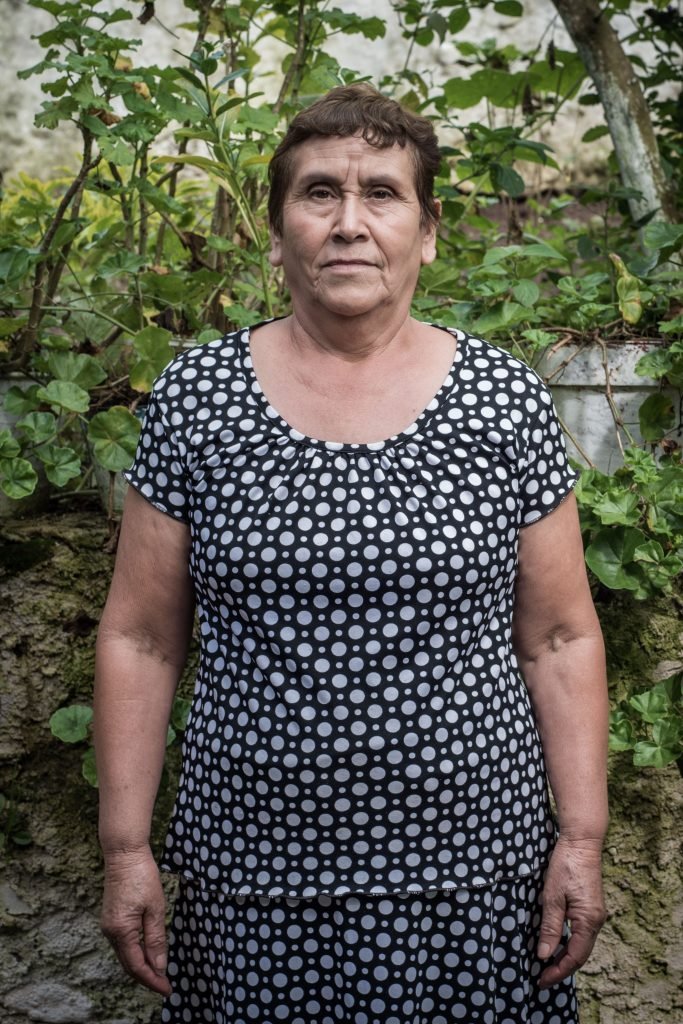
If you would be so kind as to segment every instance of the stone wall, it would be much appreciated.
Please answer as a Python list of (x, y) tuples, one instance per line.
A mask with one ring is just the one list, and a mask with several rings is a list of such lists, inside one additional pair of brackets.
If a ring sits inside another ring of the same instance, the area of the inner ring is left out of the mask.
[[(0, 1019), (6, 1024), (40, 1021), (58, 1024), (148, 1024), (158, 1021), (158, 1000), (126, 980), (97, 927), (101, 863), (96, 841), (96, 793), (80, 776), (81, 747), (67, 747), (51, 735), (47, 719), (60, 705), (90, 701), (94, 635), (112, 565), (105, 525), (99, 512), (83, 509), (6, 523), (0, 529), (0, 648), (4, 652), (0, 672), (0, 790), (24, 819), (33, 843), (21, 848), (8, 837), (0, 880)], [(609, 907), (613, 913), (590, 964), (582, 973), (583, 1024), (670, 1024), (683, 1018), (683, 884), (681, 878), (680, 826), (683, 786), (676, 770), (634, 770), (626, 754), (617, 756), (611, 766), (612, 824), (605, 858)], [(681, 661), (680, 606), (669, 599), (647, 607), (611, 594), (601, 605), (614, 686), (621, 687), (634, 680), (646, 683), (659, 662), (669, 667)], [(157, 810), (155, 834), (157, 845), (170, 810), (169, 787)], [(7, 828), (6, 811), (0, 822)]]

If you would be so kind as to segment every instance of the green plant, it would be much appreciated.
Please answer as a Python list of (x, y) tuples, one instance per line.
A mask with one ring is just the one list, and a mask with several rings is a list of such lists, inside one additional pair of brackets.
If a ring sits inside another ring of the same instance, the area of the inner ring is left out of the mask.
[(682, 696), (683, 674), (679, 672), (671, 677), (658, 683), (647, 691), (632, 695), (610, 713), (610, 749), (614, 751), (633, 750), (633, 763), (640, 766), (664, 767), (675, 762), (683, 776), (683, 700)]
[(31, 844), (33, 840), (27, 828), (25, 815), (18, 810), (14, 801), (3, 793), (0, 793), (0, 853), (6, 853), (13, 846), (22, 848)]
[[(49, 723), (51, 732), (56, 738), (69, 745), (81, 745), (81, 775), (93, 788), (98, 786), (95, 759), (95, 754), (92, 742), (92, 727), (93, 711), (91, 705), (73, 704), (58, 709), (50, 716)], [(182, 696), (176, 696), (173, 702), (170, 722), (167, 732), (166, 747), (178, 742), (185, 730), (191, 702)]]

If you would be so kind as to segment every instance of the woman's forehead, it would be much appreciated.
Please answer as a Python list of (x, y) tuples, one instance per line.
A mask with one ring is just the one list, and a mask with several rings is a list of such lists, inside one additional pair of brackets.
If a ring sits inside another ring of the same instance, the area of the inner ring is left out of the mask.
[(405, 183), (414, 183), (415, 165), (409, 146), (403, 147), (396, 144), (382, 148), (372, 145), (361, 137), (314, 136), (301, 143), (292, 150), (291, 186), (300, 185), (303, 180), (320, 176), (344, 179), (352, 174), (360, 179), (387, 176)]

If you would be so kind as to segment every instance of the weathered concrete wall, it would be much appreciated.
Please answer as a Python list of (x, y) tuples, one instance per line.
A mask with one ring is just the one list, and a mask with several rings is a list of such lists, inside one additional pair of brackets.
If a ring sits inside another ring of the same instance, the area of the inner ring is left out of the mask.
[[(96, 841), (96, 794), (80, 776), (81, 749), (67, 747), (49, 734), (48, 718), (59, 705), (90, 700), (94, 633), (111, 569), (112, 557), (105, 552), (106, 530), (98, 512), (73, 512), (6, 524), (0, 530), (0, 648), (3, 652), (0, 680), (1, 747), (0, 752), (0, 790), (25, 818), (33, 843), (21, 849), (9, 841), (0, 878), (0, 1018), (4, 1024), (27, 1024), (32, 1021), (72, 1024), (147, 1024), (158, 1021), (159, 1000), (126, 980), (99, 932), (97, 921), (102, 864)], [(611, 761), (612, 824), (605, 859), (609, 908), (613, 915), (600, 938), (594, 958), (582, 974), (583, 1024), (670, 1024), (683, 1018), (683, 882), (681, 878), (680, 828), (683, 786), (676, 770), (636, 770), (624, 754)], [(681, 660), (680, 604), (668, 598), (648, 607), (612, 595), (601, 606), (616, 692), (634, 680), (645, 684), (658, 664), (674, 665)], [(157, 811), (156, 843), (171, 808), (169, 788)]]

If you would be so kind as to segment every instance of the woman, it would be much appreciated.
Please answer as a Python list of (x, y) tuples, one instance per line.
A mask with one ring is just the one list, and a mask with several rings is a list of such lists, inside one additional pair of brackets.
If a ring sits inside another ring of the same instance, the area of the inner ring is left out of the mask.
[[(533, 372), (508, 354), (464, 333), (415, 322), (409, 310), (420, 267), (434, 259), (439, 207), (431, 192), (440, 154), (430, 125), (363, 84), (336, 89), (295, 118), (271, 165), (272, 264), (283, 267), (291, 293), (293, 314), (186, 352), (157, 381), (130, 481), (115, 573), (98, 640), (96, 735), (106, 879), (103, 926), (127, 971), (165, 997), (163, 1021), (264, 1022), (518, 1022), (576, 1022), (572, 974), (587, 958), (604, 918), (599, 859), (605, 828), (606, 696), (601, 638), (584, 571), (571, 472), (547, 391)], [(181, 875), (167, 970), (163, 896), (148, 840), (171, 703), (186, 651), (196, 595), (202, 643), (201, 667), (184, 745), (184, 766), (163, 867)], [(557, 805), (558, 838), (547, 799), (546, 768)]]

